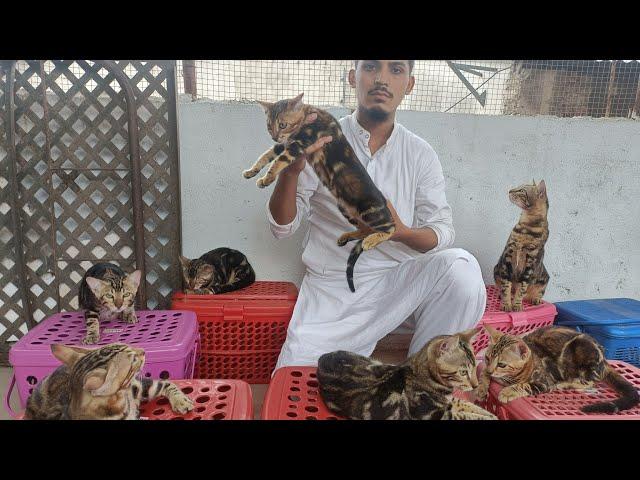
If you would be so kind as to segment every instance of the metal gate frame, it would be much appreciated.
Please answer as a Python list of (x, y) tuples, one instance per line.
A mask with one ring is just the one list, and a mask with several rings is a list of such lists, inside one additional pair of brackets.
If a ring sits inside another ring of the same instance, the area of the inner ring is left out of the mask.
[[(53, 175), (64, 179), (64, 183), (71, 182), (83, 173), (96, 175), (95, 182), (102, 175), (113, 175), (117, 173), (124, 180), (129, 176), (131, 185), (129, 201), (118, 205), (117, 212), (121, 215), (115, 219), (105, 218), (106, 222), (101, 220), (103, 226), (115, 225), (116, 220), (124, 218), (125, 209), (131, 214), (131, 222), (127, 218), (125, 223), (131, 223), (133, 228), (128, 231), (133, 237), (133, 259), (136, 268), (141, 269), (146, 282), (141, 282), (136, 299), (138, 307), (147, 308), (147, 284), (152, 283), (148, 277), (148, 259), (156, 261), (148, 255), (150, 251), (160, 251), (165, 246), (169, 246), (165, 255), (169, 260), (159, 261), (161, 268), (155, 268), (153, 276), (164, 283), (164, 292), (167, 293), (167, 284), (172, 289), (179, 287), (180, 277), (177, 262), (177, 255), (181, 249), (180, 195), (175, 82), (175, 61), (145, 62), (119, 62), (125, 66), (130, 65), (128, 76), (123, 67), (114, 61), (102, 60), (86, 61), (49, 61), (48, 65), (60, 70), (67, 81), (71, 77), (72, 86), (64, 93), (71, 92), (69, 96), (64, 98), (64, 102), (73, 103), (76, 95), (82, 98), (80, 105), (92, 103), (99, 107), (99, 94), (110, 91), (108, 106), (120, 95), (124, 98), (125, 112), (119, 118), (126, 117), (126, 126), (129, 168), (112, 167), (108, 164), (98, 167), (90, 165), (78, 167), (73, 153), (66, 152), (75, 165), (58, 165), (52, 156), (52, 142), (64, 149), (60, 139), (64, 137), (65, 131), (79, 137), (84, 144), (89, 136), (99, 134), (96, 120), (106, 118), (107, 123), (120, 123), (117, 127), (124, 128), (123, 122), (113, 121), (113, 110), (96, 108), (89, 105), (96, 113), (94, 118), (89, 121), (94, 124), (82, 132), (72, 131), (77, 121), (85, 122), (88, 109), (78, 113), (74, 112), (65, 119), (59, 116), (54, 119), (50, 118), (49, 93), (52, 87), (57, 91), (55, 99), (63, 100), (62, 91), (54, 83), (62, 74), (49, 81), (49, 75), (45, 70), (45, 61), (30, 61), (31, 66), (37, 65), (40, 82), (27, 97), (32, 103), (25, 102), (28, 111), (17, 112), (16, 101), (16, 72), (17, 60), (0, 63), (0, 79), (6, 75), (4, 105), (0, 105), (0, 109), (4, 109), (4, 127), (6, 138), (6, 174), (8, 182), (5, 187), (9, 202), (10, 218), (13, 236), (13, 252), (3, 251), (2, 257), (13, 254), (18, 275), (15, 279), (27, 330), (33, 328), (39, 319), (34, 318), (34, 309), (38, 300), (33, 293), (34, 282), (30, 282), (30, 274), (25, 256), (25, 229), (30, 229), (29, 216), (23, 212), (26, 204), (20, 208), (25, 199), (21, 197), (21, 185), (19, 175), (19, 161), (25, 164), (24, 159), (18, 157), (16, 128), (19, 114), (30, 116), (38, 99), (33, 100), (29, 95), (38, 96), (42, 115), (40, 120), (45, 138), (43, 145), (44, 154), (42, 160), (46, 160), (46, 180), (40, 183), (45, 186), (48, 207), (49, 241), (53, 264), (53, 268), (47, 264), (45, 252), (45, 268), (49, 274), (53, 269), (54, 285), (49, 285), (51, 291), (57, 292), (56, 306), (58, 311), (64, 310), (68, 301), (62, 301), (60, 293), (63, 272), (59, 268), (60, 262), (71, 262), (79, 264), (83, 262), (118, 262), (132, 263), (131, 259), (115, 256), (113, 250), (110, 256), (83, 255), (79, 258), (68, 258), (60, 250), (57, 237), (59, 225), (66, 219), (56, 215), (56, 201), (63, 203), (54, 185)], [(162, 245), (158, 244), (159, 249), (153, 245), (158, 239), (153, 230), (157, 225), (151, 217), (154, 212), (162, 221), (167, 220), (163, 230), (171, 232)], [(168, 166), (157, 168), (150, 160), (155, 157), (148, 152), (163, 153)], [(154, 115), (149, 112), (154, 110), (149, 91), (160, 94), (164, 101)], [(145, 121), (140, 117), (140, 109), (146, 110), (153, 125), (143, 129), (139, 125)], [(75, 82), (76, 76), (68, 75), (71, 64), (81, 67), (84, 75)], [(0, 364), (5, 363), (9, 343), (0, 341)], [(147, 145), (151, 145), (142, 159), (140, 140), (142, 132)], [(94, 96), (86, 87), (86, 81), (94, 82), (100, 88)], [(154, 180), (165, 185), (158, 193), (150, 187)], [(113, 78), (121, 88), (118, 93), (106, 83)], [(83, 189), (79, 192), (88, 203), (89, 188)], [(116, 238), (129, 242), (131, 240), (118, 231)], [(162, 306), (162, 299), (158, 300), (158, 292), (154, 292), (156, 305)], [(158, 205), (164, 208), (164, 218), (159, 217)], [(26, 332), (16, 329), (12, 335), (20, 336)], [(151, 233), (145, 224), (145, 217), (151, 223)], [(51, 126), (59, 123), (63, 125), (54, 131)], [(143, 167), (149, 175), (146, 179), (142, 177)], [(161, 197), (165, 191), (169, 191), (168, 200)], [(80, 221), (81, 227), (88, 227), (88, 221), (93, 217), (87, 217), (87, 225)], [(8, 329), (7, 318), (1, 320), (4, 327)], [(109, 143), (114, 141), (103, 136), (103, 143)], [(109, 74), (101, 77), (95, 73), (105, 71)], [(159, 128), (161, 134), (150, 137), (152, 131), (157, 132)], [(136, 80), (146, 85), (143, 92)], [(73, 290), (77, 292), (78, 281), (74, 281)], [(150, 200), (143, 202), (143, 195), (149, 195)], [(0, 287), (3, 286), (1, 269), (0, 271)], [(155, 70), (159, 71), (158, 78), (152, 75)], [(0, 205), (5, 205), (0, 195)], [(156, 200), (153, 193), (162, 198)], [(104, 193), (98, 192), (100, 196), (105, 197)], [(148, 184), (143, 188), (143, 180)], [(87, 249), (92, 245), (93, 237)], [(3, 171), (0, 167), (0, 178)], [(104, 85), (99, 82), (104, 79)], [(42, 290), (39, 285), (36, 290)]]

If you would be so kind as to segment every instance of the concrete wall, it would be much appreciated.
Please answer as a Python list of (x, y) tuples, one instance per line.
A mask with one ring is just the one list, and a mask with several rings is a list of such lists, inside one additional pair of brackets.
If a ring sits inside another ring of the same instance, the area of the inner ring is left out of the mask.
[[(492, 282), (492, 269), (519, 214), (518, 209), (508, 201), (507, 190), (522, 183), (545, 178), (550, 198), (550, 234), (545, 262), (551, 276), (546, 298), (551, 301), (586, 298), (627, 297), (640, 298), (640, 123), (632, 120), (579, 118), (482, 116), (402, 111), (398, 116), (398, 121), (429, 142), (439, 155), (447, 181), (447, 196), (453, 210), (457, 246), (467, 249), (478, 258), (487, 284)], [(272, 142), (266, 131), (264, 112), (259, 106), (252, 104), (181, 101), (178, 110), (181, 165), (183, 253), (191, 258), (218, 246), (229, 246), (245, 252), (254, 266), (259, 279), (285, 279), (299, 284), (303, 274), (300, 258), (304, 227), (293, 238), (277, 241), (269, 233), (264, 208), (272, 189), (259, 190), (253, 180), (245, 180), (241, 174)], [(331, 112), (339, 117), (349, 112), (337, 109)]]

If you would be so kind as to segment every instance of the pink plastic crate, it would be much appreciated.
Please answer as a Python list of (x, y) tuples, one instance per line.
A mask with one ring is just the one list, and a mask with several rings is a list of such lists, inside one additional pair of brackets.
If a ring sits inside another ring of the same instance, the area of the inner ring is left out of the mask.
[[(618, 396), (611, 388), (601, 382), (594, 391), (561, 390), (528, 397), (519, 398), (506, 404), (501, 403), (497, 398), (499, 393), (503, 387), (494, 381), (491, 386), (484, 408), (498, 416), (502, 420), (640, 420), (640, 406), (614, 414), (593, 414), (581, 412), (580, 408), (586, 405), (614, 399)], [(608, 361), (616, 370), (640, 390), (640, 369), (624, 362), (618, 361)]]
[[(95, 347), (117, 342), (136, 346), (144, 349), (146, 357), (142, 372), (146, 377), (180, 379), (193, 377), (199, 338), (196, 316), (193, 312), (173, 310), (157, 311), (136, 311), (138, 322), (134, 324), (128, 324), (118, 320), (107, 322), (100, 322), (100, 340)], [(61, 364), (50, 352), (50, 344), (59, 343), (67, 345), (80, 346), (86, 332), (84, 312), (61, 312), (46, 319), (20, 339), (10, 350), (9, 357), (18, 390), (21, 407), (25, 408), (28, 397), (39, 382), (57, 368)], [(9, 407), (10, 387), (5, 398), (5, 408), (15, 416)]]
[[(489, 325), (498, 330), (514, 335), (522, 335), (537, 329), (541, 327), (553, 324), (557, 311), (555, 305), (544, 301), (539, 305), (533, 305), (523, 300), (523, 311), (517, 312), (505, 312), (501, 311), (500, 293), (498, 289), (495, 285), (490, 285), (486, 287), (487, 293), (487, 303), (485, 312), (478, 325)], [(474, 351), (477, 357), (482, 357), (484, 354), (483, 350), (488, 346), (489, 338), (486, 332), (482, 331), (476, 338), (473, 343)]]
[(253, 420), (253, 409), (252, 392), (248, 383), (238, 380), (191, 379), (193, 380), (174, 380), (175, 384), (194, 402), (194, 409), (186, 414), (182, 415), (172, 411), (168, 399), (162, 397), (141, 405), (140, 413), (141, 417), (151, 420)]

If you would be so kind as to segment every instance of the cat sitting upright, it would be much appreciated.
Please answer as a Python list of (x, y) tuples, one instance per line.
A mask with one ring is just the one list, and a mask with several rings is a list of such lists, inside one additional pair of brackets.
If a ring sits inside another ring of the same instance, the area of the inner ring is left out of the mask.
[(522, 209), (519, 221), (513, 229), (510, 235), (505, 248), (494, 270), (495, 283), (501, 291), (502, 311), (521, 311), (523, 298), (534, 305), (540, 304), (549, 280), (549, 275), (543, 263), (545, 245), (549, 235), (547, 215), (549, 205), (545, 183), (543, 179), (539, 184), (524, 184), (509, 191), (509, 200)]
[(85, 274), (80, 284), (78, 297), (80, 309), (85, 309), (87, 331), (83, 344), (96, 344), (100, 339), (99, 321), (108, 321), (112, 319), (119, 318), (128, 323), (136, 323), (137, 319), (135, 315), (135, 298), (141, 279), (141, 271), (137, 270), (127, 275), (121, 268), (116, 265), (108, 263), (99, 263), (92, 266)]
[[(251, 168), (243, 172), (244, 178), (251, 178), (261, 171), (268, 163), (272, 163), (265, 175), (257, 180), (258, 187), (263, 188), (271, 184), (276, 178), (279, 172), (289, 165), (321, 137), (332, 136), (332, 141), (326, 144), (319, 150), (307, 158), (322, 183), (336, 198), (338, 207), (342, 215), (357, 229), (339, 236), (337, 243), (341, 247), (353, 240), (359, 240), (350, 252), (346, 271), (349, 288), (354, 293), (353, 270), (356, 262), (361, 253), (374, 248), (379, 244), (389, 239), (395, 231), (395, 224), (385, 198), (372, 180), (345, 137), (337, 120), (326, 111), (302, 103), (303, 93), (292, 99), (282, 100), (275, 103), (259, 102), (267, 114), (267, 128), (276, 145), (265, 152)], [(312, 123), (306, 123), (306, 119), (314, 114), (318, 116)]]

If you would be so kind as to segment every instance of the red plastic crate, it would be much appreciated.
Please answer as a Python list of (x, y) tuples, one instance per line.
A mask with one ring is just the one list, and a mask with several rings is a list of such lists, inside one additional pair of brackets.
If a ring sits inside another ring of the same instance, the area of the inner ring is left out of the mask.
[(282, 367), (276, 371), (270, 383), (265, 396), (260, 417), (264, 420), (342, 420), (346, 419), (335, 414), (328, 409), (319, 395), (316, 373), (317, 367)]
[[(533, 396), (520, 398), (503, 405), (497, 398), (500, 391), (503, 387), (493, 380), (490, 391), (485, 403), (484, 408), (498, 416), (502, 420), (640, 420), (640, 406), (614, 414), (583, 413), (580, 408), (586, 405), (618, 398), (616, 392), (603, 383), (597, 384), (597, 391), (560, 390)], [(608, 361), (615, 369), (640, 390), (640, 369), (622, 361)]]
[[(500, 293), (498, 289), (495, 285), (486, 285), (487, 295), (487, 302), (485, 312), (478, 325), (489, 325), (498, 330), (514, 335), (522, 335), (537, 329), (541, 327), (553, 324), (557, 311), (555, 305), (544, 301), (539, 305), (533, 305), (523, 300), (523, 311), (517, 312), (505, 312), (501, 311)], [(473, 343), (474, 351), (477, 357), (482, 357), (484, 353), (483, 350), (488, 346), (489, 340), (487, 333), (483, 330), (478, 335)]]
[[(312, 366), (297, 367), (282, 367), (276, 371), (265, 395), (260, 419), (267, 420), (344, 420), (348, 419), (330, 411), (324, 403), (318, 391), (318, 383), (316, 373), (318, 367)], [(471, 400), (467, 393), (455, 391), (453, 396), (469, 401)]]
[(214, 295), (186, 295), (181, 292), (175, 293), (172, 300), (172, 309), (192, 311), (196, 313), (201, 341), (199, 360), (195, 373), (195, 378), (227, 378), (244, 380), (250, 383), (268, 383), (285, 339), (289, 322), (293, 313), (298, 294), (296, 286), (291, 282), (258, 281), (248, 287), (234, 292)]
[(245, 382), (240, 380), (225, 380), (191, 379), (189, 380), (172, 380), (176, 385), (188, 396), (194, 401), (194, 409), (186, 414), (182, 415), (172, 411), (167, 397), (161, 397), (141, 405), (140, 417), (151, 420), (253, 420), (253, 408), (251, 387)]

